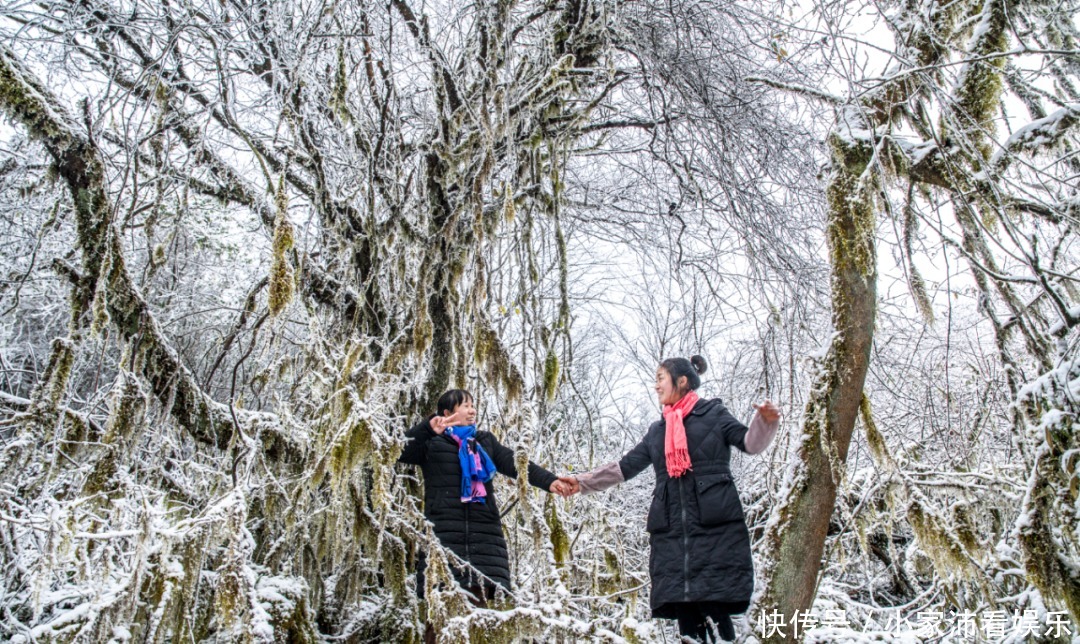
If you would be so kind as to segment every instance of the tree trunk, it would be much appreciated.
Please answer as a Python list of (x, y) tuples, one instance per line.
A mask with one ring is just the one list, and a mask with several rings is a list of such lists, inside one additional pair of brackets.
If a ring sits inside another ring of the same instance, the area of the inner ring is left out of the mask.
[[(813, 602), (828, 528), (859, 407), (868, 366), (876, 312), (876, 263), (873, 185), (865, 171), (872, 154), (872, 143), (844, 135), (861, 127), (861, 119), (850, 111), (843, 113), (829, 142), (832, 149), (833, 171), (827, 191), (828, 209), (827, 235), (831, 265), (833, 338), (826, 356), (814, 380), (804, 422), (798, 463), (789, 477), (787, 493), (767, 540), (769, 550), (775, 553), (770, 567), (764, 571), (765, 587), (757, 607), (766, 624), (789, 625), (797, 613), (808, 611)], [(795, 632), (788, 626), (771, 632), (769, 627), (759, 633), (764, 641), (796, 641)]]

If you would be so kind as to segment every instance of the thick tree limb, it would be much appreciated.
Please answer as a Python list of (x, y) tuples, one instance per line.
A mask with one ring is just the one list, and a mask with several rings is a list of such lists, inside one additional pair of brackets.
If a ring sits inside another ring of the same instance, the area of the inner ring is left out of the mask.
[[(99, 296), (104, 298), (109, 319), (122, 338), (134, 344), (141, 357), (141, 375), (150, 382), (153, 393), (169, 410), (174, 419), (198, 441), (224, 448), (231, 442), (235, 429), (228, 406), (213, 400), (203, 392), (168, 341), (127, 271), (120, 242), (111, 228), (111, 207), (105, 185), (104, 167), (96, 147), (67, 114), (56, 97), (46, 90), (6, 47), (0, 45), (0, 107), (42, 141), (70, 191), (75, 205), (78, 243), (83, 255), (84, 275), (78, 293), (84, 307)], [(269, 457), (291, 459), (299, 457), (303, 450), (300, 442), (283, 431), (276, 417), (270, 414), (241, 411), (238, 415), (251, 433), (260, 433)], [(106, 293), (96, 293), (103, 287)]]

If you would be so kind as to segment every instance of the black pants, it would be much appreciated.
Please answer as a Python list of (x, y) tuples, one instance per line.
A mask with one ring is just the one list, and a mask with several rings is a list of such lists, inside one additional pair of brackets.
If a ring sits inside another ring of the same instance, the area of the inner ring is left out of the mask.
[(703, 643), (734, 640), (735, 636), (731, 615), (744, 613), (749, 606), (749, 602), (691, 602), (673, 605), (681, 636)]

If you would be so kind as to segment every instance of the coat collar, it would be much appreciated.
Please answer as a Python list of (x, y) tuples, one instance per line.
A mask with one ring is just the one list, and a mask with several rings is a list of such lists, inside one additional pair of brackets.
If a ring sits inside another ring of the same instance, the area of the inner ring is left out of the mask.
[(716, 406), (718, 405), (722, 406), (722, 402), (720, 398), (710, 399), (701, 398), (696, 404), (688, 416), (693, 416), (702, 415), (712, 410)]
[[(721, 398), (706, 399), (702, 398), (696, 403), (694, 407), (686, 417), (701, 416), (709, 412), (716, 408), (723, 408), (723, 403)], [(656, 423), (657, 426), (662, 427), (666, 425), (664, 419), (661, 413), (661, 417)]]

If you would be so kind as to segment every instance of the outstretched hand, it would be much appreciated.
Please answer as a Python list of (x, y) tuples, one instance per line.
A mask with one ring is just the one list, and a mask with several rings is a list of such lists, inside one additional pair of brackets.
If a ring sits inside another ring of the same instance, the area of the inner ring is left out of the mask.
[(576, 478), (568, 476), (559, 477), (550, 487), (551, 492), (566, 498), (580, 492), (580, 485)]
[(779, 419), (781, 414), (779, 409), (771, 400), (767, 399), (760, 405), (753, 405), (758, 414), (762, 417), (763, 420), (769, 423), (775, 422)]

